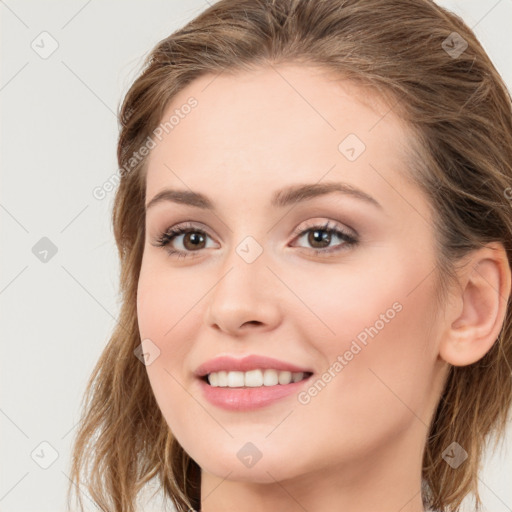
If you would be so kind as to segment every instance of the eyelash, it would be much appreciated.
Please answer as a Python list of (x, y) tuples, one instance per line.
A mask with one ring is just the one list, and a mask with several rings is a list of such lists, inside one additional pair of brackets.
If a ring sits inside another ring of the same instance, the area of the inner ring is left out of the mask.
[[(336, 248), (316, 249), (309, 249), (316, 255), (325, 256), (326, 253), (330, 253), (342, 251), (354, 246), (358, 244), (358, 239), (335, 225), (330, 225), (330, 220), (324, 225), (316, 225), (303, 229), (296, 229), (293, 234), (299, 238), (311, 231), (324, 231), (330, 234), (337, 236), (345, 242)], [(185, 224), (174, 228), (170, 228), (157, 237), (154, 245), (158, 247), (165, 247), (181, 234), (196, 233), (209, 237), (208, 233), (196, 227), (192, 224)], [(170, 248), (166, 248), (169, 255), (174, 257), (185, 258), (193, 255), (192, 253), (202, 251), (183, 251)]]

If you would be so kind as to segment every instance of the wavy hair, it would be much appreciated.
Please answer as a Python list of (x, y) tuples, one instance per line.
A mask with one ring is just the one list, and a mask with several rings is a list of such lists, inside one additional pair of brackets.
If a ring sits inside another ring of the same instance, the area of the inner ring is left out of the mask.
[[(512, 103), (509, 91), (480, 43), (460, 17), (428, 0), (220, 0), (153, 48), (119, 108), (120, 131), (117, 150), (120, 178), (111, 217), (120, 261), (120, 318), (90, 378), (81, 403), (82, 415), (74, 440), (68, 501), (75, 490), (82, 511), (82, 489), (103, 511), (134, 512), (138, 493), (154, 479), (179, 512), (200, 508), (200, 469), (172, 435), (154, 397), (145, 368), (133, 352), (141, 344), (135, 300), (145, 238), (145, 158), (134, 158), (159, 124), (172, 98), (193, 80), (205, 74), (240, 73), (259, 67), (291, 62), (320, 67), (376, 94), (405, 122), (413, 136), (410, 149), (410, 178), (426, 193), (434, 214), (440, 289), (445, 290), (461, 257), (493, 240), (502, 243), (512, 264)], [(482, 504), (478, 493), (478, 473), (488, 441), (495, 435), (494, 450), (504, 436), (512, 399), (512, 316), (510, 300), (499, 336), (484, 358), (464, 368), (451, 366), (429, 429), (422, 462), (423, 502), (435, 511), (456, 511), (467, 494), (474, 494), (477, 511)], [(468, 459), (455, 471), (442, 458), (443, 451), (455, 440), (468, 452)], [(462, 53), (455, 54), (454, 36), (468, 45)]]

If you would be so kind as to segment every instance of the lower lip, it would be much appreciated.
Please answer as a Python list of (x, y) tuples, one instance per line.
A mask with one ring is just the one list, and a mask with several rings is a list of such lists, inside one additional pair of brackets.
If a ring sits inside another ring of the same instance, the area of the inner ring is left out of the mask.
[(203, 380), (199, 378), (199, 384), (202, 390), (204, 397), (212, 404), (221, 408), (232, 411), (245, 411), (257, 409), (267, 406), (279, 400), (298, 392), (300, 388), (304, 386), (310, 380), (312, 376), (298, 382), (282, 385), (269, 386), (236, 388), (222, 387), (215, 387), (210, 385)]

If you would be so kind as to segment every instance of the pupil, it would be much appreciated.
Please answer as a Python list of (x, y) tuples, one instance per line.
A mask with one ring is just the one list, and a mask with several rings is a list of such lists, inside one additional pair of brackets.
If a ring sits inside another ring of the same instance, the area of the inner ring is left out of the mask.
[(200, 244), (201, 243), (202, 235), (198, 233), (189, 233), (184, 239), (184, 243), (185, 247), (186, 245), (187, 240), (191, 242), (193, 247), (197, 248), (198, 244)]
[(316, 230), (312, 232), (311, 233), (311, 238), (313, 239), (308, 241), (313, 245), (318, 242), (325, 242), (327, 243), (321, 246), (323, 247), (328, 246), (330, 242), (330, 233), (329, 233), (325, 230)]

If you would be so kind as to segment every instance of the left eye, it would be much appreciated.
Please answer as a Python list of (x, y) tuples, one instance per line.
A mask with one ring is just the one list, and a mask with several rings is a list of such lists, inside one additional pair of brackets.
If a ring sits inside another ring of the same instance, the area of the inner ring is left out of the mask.
[[(298, 239), (299, 239), (307, 235), (307, 242), (313, 246), (312, 251), (314, 254), (323, 255), (348, 249), (358, 244), (358, 239), (353, 235), (344, 231), (341, 227), (336, 227), (336, 224), (332, 225), (328, 222), (326, 224), (318, 226), (312, 226), (308, 228), (295, 231), (294, 235), (298, 235)], [(342, 243), (332, 247), (325, 247), (330, 245), (333, 236), (343, 241)], [(318, 242), (320, 246), (314, 247)]]
[[(332, 226), (328, 222), (324, 225), (318, 225), (310, 227), (306, 229), (296, 231), (295, 234), (298, 235), (298, 239), (302, 238), (307, 235), (307, 242), (313, 246), (313, 253), (318, 254), (336, 252), (343, 249), (347, 249), (357, 244), (358, 242), (357, 238), (353, 235), (344, 231), (343, 229)], [(343, 242), (335, 246), (326, 248), (332, 241), (333, 237), (341, 240)], [(316, 246), (314, 244), (320, 244), (320, 247)]]
[[(328, 222), (324, 225), (316, 225), (303, 229), (294, 231), (295, 238), (300, 239), (307, 235), (307, 242), (314, 246), (309, 250), (316, 254), (324, 254), (338, 251), (349, 248), (357, 244), (358, 240), (355, 236), (344, 231), (343, 229), (332, 226)], [(154, 245), (158, 247), (163, 247), (170, 246), (177, 239), (183, 235), (181, 243), (184, 249), (177, 249), (173, 247), (167, 247), (169, 255), (179, 257), (177, 258), (192, 256), (191, 253), (198, 252), (203, 248), (207, 238), (211, 238), (206, 232), (192, 225), (182, 225), (168, 230), (161, 234), (157, 239)], [(334, 247), (329, 247), (334, 237), (341, 240), (341, 243)], [(315, 244), (321, 245), (314, 247)]]

